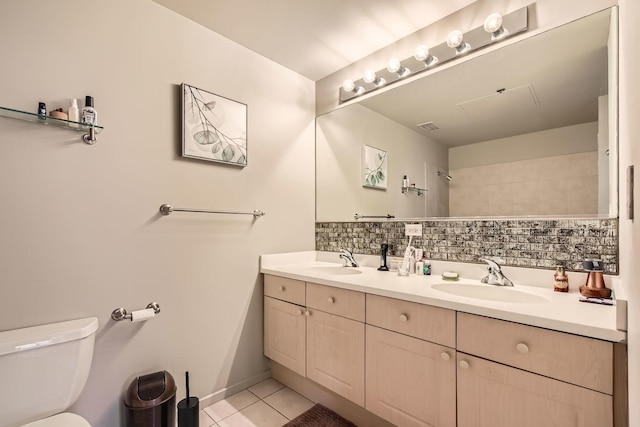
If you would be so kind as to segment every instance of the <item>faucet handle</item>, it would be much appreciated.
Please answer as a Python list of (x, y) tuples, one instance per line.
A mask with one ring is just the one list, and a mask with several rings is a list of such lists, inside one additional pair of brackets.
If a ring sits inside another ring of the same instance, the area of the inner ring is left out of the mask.
[(488, 257), (484, 258), (479, 258), (479, 260), (485, 262), (489, 265), (489, 269), (491, 269), (497, 272), (501, 271), (500, 265), (498, 264), (499, 262), (504, 263), (504, 260), (497, 258), (491, 257)]

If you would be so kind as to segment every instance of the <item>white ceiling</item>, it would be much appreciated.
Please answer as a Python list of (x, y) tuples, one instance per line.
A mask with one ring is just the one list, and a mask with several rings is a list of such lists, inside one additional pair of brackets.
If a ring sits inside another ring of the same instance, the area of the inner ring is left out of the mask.
[(158, 3), (266, 57), (315, 81), (324, 77), (472, 3), (477, 0), (153, 0)]

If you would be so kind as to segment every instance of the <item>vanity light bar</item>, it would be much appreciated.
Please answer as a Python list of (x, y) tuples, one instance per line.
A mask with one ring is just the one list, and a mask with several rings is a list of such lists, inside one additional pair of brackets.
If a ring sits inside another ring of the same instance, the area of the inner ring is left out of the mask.
[(436, 67), (446, 62), (518, 34), (528, 30), (528, 8), (524, 7), (504, 16), (493, 13), (486, 18), (484, 25), (463, 33), (458, 30), (451, 31), (445, 42), (431, 48), (421, 45), (416, 48), (414, 55), (403, 60), (392, 58), (386, 67), (378, 71), (367, 70), (363, 77), (355, 81), (347, 79), (339, 90), (339, 102), (343, 103), (350, 100), (383, 87), (391, 85), (398, 81)]

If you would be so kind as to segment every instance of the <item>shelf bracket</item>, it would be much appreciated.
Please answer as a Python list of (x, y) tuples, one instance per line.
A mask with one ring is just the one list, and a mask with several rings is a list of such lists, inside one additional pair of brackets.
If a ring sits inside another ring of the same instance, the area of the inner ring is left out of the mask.
[(93, 127), (88, 128), (89, 132), (89, 133), (82, 136), (83, 141), (87, 144), (90, 145), (94, 145), (97, 141), (96, 137), (95, 128)]

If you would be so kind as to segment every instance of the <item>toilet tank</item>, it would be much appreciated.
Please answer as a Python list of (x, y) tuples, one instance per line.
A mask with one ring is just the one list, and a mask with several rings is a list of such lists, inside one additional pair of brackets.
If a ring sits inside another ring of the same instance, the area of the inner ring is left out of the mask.
[(97, 317), (87, 318), (0, 332), (0, 427), (11, 427), (16, 426), (62, 412), (76, 401), (85, 385), (90, 370), (93, 353), (95, 333), (98, 327)]

